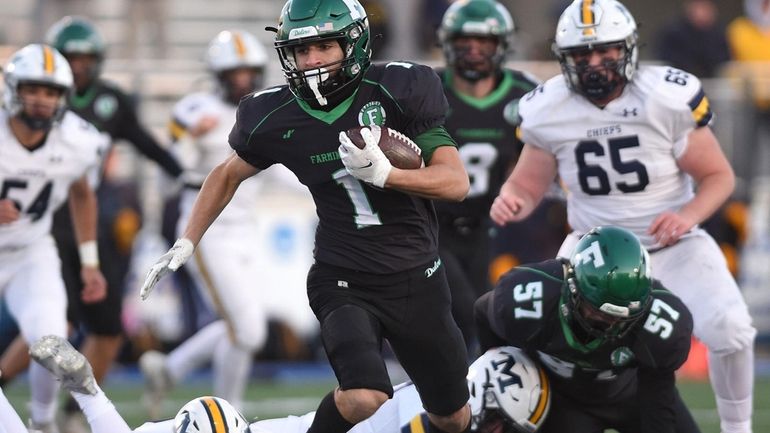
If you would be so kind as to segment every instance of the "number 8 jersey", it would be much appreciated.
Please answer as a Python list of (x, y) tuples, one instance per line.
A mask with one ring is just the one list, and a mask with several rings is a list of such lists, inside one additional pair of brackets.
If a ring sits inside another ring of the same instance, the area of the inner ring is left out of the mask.
[(646, 232), (654, 218), (664, 211), (676, 211), (694, 196), (692, 180), (677, 165), (677, 160), (686, 150), (688, 133), (695, 128), (708, 125), (712, 117), (711, 109), (697, 78), (683, 71), (663, 66), (649, 66), (640, 68), (620, 96), (601, 109), (587, 99), (572, 92), (561, 75), (551, 79), (522, 98), (519, 109), (521, 120), (519, 134), (524, 142), (553, 154), (557, 161), (559, 175), (568, 190), (568, 222), (574, 230), (584, 233), (596, 226), (612, 224), (622, 226), (634, 232), (648, 249), (655, 246), (655, 239)]
[(10, 223), (0, 225), (0, 250), (13, 250), (29, 246), (49, 234), (51, 229), (52, 213), (67, 199), (70, 185), (87, 173), (97, 175), (100, 159), (99, 154), (109, 145), (107, 137), (101, 134), (89, 123), (71, 112), (67, 112), (59, 123), (52, 128), (42, 145), (31, 150), (21, 145), (10, 130), (7, 110), (0, 110), (0, 199), (10, 199), (20, 211), (19, 219)]

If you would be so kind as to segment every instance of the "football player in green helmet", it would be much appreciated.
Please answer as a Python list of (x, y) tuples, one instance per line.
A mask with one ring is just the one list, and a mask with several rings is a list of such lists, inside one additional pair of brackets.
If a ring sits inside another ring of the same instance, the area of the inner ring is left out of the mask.
[[(275, 45), (285, 77), (292, 92), (299, 98), (316, 107), (334, 107), (339, 102), (352, 94), (371, 61), (370, 30), (366, 10), (356, 1), (299, 1), (287, 1), (282, 11), (275, 39)], [(325, 43), (338, 44), (343, 53), (342, 59), (315, 65), (310, 68), (303, 68), (297, 63), (296, 49), (309, 43)]]
[(76, 89), (83, 90), (101, 75), (106, 49), (104, 39), (91, 22), (82, 17), (74, 16), (67, 16), (56, 22), (48, 31), (46, 37), (47, 43), (55, 48), (67, 57), (74, 74)]
[[(438, 70), (450, 108), (445, 126), (458, 143), (458, 150), (468, 173), (471, 185), (468, 196), (461, 203), (435, 202), (439, 223), (440, 255), (446, 267), (452, 295), (453, 314), (462, 331), (471, 356), (478, 346), (473, 323), (473, 300), (491, 289), (489, 269), (493, 254), (507, 257), (514, 256), (517, 262), (542, 260), (551, 257), (565, 234), (558, 228), (566, 226), (562, 212), (554, 212), (554, 207), (562, 207), (561, 200), (546, 200), (537, 212), (549, 216), (496, 230), (494, 236), (490, 236), (492, 226), (488, 211), (497, 192), (514, 165), (523, 144), (515, 135), (516, 125), (506, 119), (515, 112), (520, 98), (538, 85), (538, 80), (525, 72), (503, 66), (512, 49), (514, 22), (506, 7), (496, 0), (466, 0), (452, 3), (444, 14), (438, 33), (446, 64)], [(538, 242), (530, 241), (537, 236)]]
[[(140, 291), (146, 299), (160, 278), (177, 269), (190, 258), (205, 232), (233, 197), (240, 183), (274, 164), (284, 164), (311, 190), (319, 220), (316, 232), (313, 264), (306, 279), (309, 304), (319, 321), (324, 348), (340, 385), (322, 399), (309, 433), (344, 432), (370, 416), (394, 394), (381, 350), (385, 338), (418, 390), (432, 427), (448, 433), (464, 432), (470, 424), (469, 393), (466, 385), (467, 353), (461, 333), (451, 314), (451, 296), (438, 250), (438, 228), (432, 199), (462, 201), (468, 192), (469, 180), (454, 142), (444, 126), (448, 105), (438, 75), (429, 67), (404, 60), (372, 65), (367, 13), (357, 0), (288, 0), (281, 11), (274, 42), (288, 84), (259, 91), (240, 102), (228, 143), (236, 151), (211, 171), (198, 194), (182, 237), (151, 268)], [(425, 166), (411, 171), (394, 167), (377, 144), (383, 126), (410, 137), (420, 149)], [(360, 125), (363, 147), (355, 145), (345, 131)]]
[(675, 384), (675, 372), (688, 358), (693, 324), (691, 314), (680, 299), (665, 289), (651, 276), (648, 253), (633, 232), (613, 226), (601, 226), (590, 230), (579, 242), (571, 259), (559, 258), (517, 267), (502, 277), (492, 292), (483, 295), (474, 305), (482, 348), (510, 345), (521, 348), (541, 362), (551, 381), (553, 397), (549, 415), (539, 433), (603, 431), (612, 427), (620, 433), (648, 433), (661, 432), (698, 433), (698, 428), (678, 394)]

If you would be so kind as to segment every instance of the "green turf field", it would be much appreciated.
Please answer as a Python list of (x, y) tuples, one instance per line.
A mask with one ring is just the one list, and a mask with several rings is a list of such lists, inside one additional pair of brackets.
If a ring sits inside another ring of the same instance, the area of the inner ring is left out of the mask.
[[(245, 414), (247, 418), (260, 417), (261, 419), (291, 414), (299, 415), (315, 409), (318, 401), (333, 386), (332, 382), (308, 381), (302, 384), (292, 384), (264, 382), (252, 384), (247, 391)], [(704, 433), (719, 433), (718, 417), (716, 413), (713, 395), (708, 383), (681, 382), (680, 390)], [(137, 427), (147, 419), (141, 401), (141, 385), (106, 386), (106, 391), (112, 399), (131, 427)], [(757, 381), (755, 391), (754, 432), (770, 432), (770, 378), (761, 378)], [(205, 385), (179, 388), (172, 392), (162, 409), (164, 417), (172, 417), (180, 407), (192, 397), (211, 392)], [(25, 403), (28, 393), (25, 383), (17, 383), (4, 390), (16, 409), (26, 418)]]

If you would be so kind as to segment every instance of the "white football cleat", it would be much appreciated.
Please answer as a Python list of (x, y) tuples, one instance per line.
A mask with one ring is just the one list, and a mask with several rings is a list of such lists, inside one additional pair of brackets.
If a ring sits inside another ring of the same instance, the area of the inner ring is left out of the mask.
[(149, 350), (140, 356), (138, 363), (145, 380), (144, 403), (151, 418), (157, 419), (160, 415), (161, 406), (164, 399), (174, 385), (172, 380), (165, 365), (167, 356), (166, 354), (153, 350)]
[(69, 391), (85, 394), (95, 395), (97, 391), (96, 382), (90, 365), (86, 358), (79, 352), (63, 337), (49, 335), (38, 339), (30, 348), (30, 356), (50, 372), (62, 382), (62, 386)]

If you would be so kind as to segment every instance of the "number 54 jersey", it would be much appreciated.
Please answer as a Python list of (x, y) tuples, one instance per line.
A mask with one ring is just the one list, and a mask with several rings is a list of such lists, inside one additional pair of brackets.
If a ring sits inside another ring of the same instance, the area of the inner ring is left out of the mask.
[(521, 119), (520, 136), (524, 142), (553, 154), (558, 162), (558, 172), (568, 191), (568, 221), (574, 230), (583, 234), (595, 226), (613, 224), (632, 230), (648, 249), (657, 246), (647, 230), (656, 216), (665, 211), (676, 211), (693, 197), (692, 180), (677, 167), (677, 160), (686, 151), (688, 134), (695, 128), (706, 126), (712, 118), (710, 107), (697, 78), (681, 70), (662, 66), (646, 66), (640, 68), (620, 96), (603, 108), (597, 107), (586, 98), (570, 90), (561, 75), (551, 79), (522, 98), (519, 108)]
[[(673, 372), (686, 361), (689, 351), (692, 327), (692, 316), (680, 299), (656, 283), (649, 312), (636, 323), (634, 328), (623, 336), (613, 340), (599, 338), (588, 341), (581, 339), (575, 331), (579, 326), (570, 320), (571, 311), (566, 302), (566, 261), (558, 259), (518, 267), (503, 276), (492, 291), (477, 302), (477, 315), (482, 314), (481, 323), (486, 322), (493, 332), (508, 344), (521, 348), (532, 354), (548, 371), (554, 391), (588, 404), (603, 404), (618, 399), (635, 397), (638, 388), (650, 385), (657, 377), (673, 389)], [(649, 380), (644, 383), (636, 379), (642, 371)]]
[(10, 130), (7, 110), (0, 110), (0, 199), (10, 199), (20, 211), (19, 219), (10, 223), (0, 225), (0, 249), (14, 250), (31, 245), (50, 233), (52, 214), (67, 198), (71, 184), (86, 174), (96, 176), (100, 160), (100, 153), (106, 149), (109, 143), (107, 137), (99, 132), (89, 123), (73, 113), (69, 112), (52, 128), (42, 145), (32, 150), (21, 145)]

